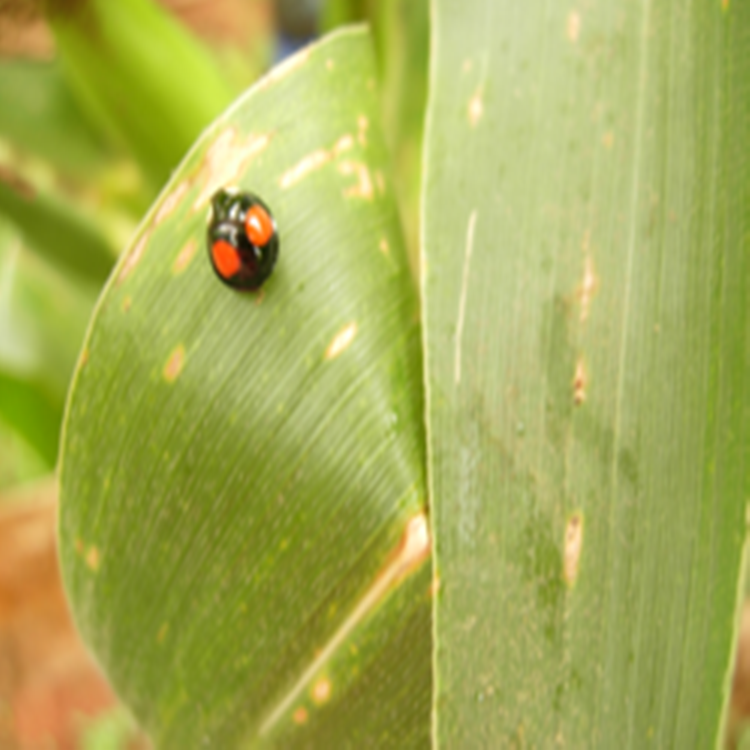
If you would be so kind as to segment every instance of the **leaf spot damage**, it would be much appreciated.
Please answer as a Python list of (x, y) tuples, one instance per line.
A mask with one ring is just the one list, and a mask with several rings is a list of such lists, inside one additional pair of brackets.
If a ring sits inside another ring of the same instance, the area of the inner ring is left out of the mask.
[(230, 127), (221, 134), (207, 151), (198, 180), (203, 182), (203, 186), (193, 205), (193, 210), (197, 211), (204, 208), (218, 189), (232, 184), (246, 169), (248, 164), (270, 144), (271, 134), (249, 134), (244, 140), (240, 137), (235, 129)]
[(95, 545), (91, 545), (86, 555), (85, 560), (86, 565), (92, 572), (97, 573), (100, 567), (100, 554), (98, 549)]
[(588, 317), (592, 300), (598, 290), (599, 280), (596, 274), (591, 256), (588, 254), (585, 260), (583, 278), (577, 290), (576, 295), (580, 304), (580, 320), (582, 323), (586, 321)]
[(326, 678), (320, 678), (314, 685), (312, 691), (312, 699), (316, 704), (321, 705), (327, 702), (331, 696), (332, 688), (330, 680)]
[(343, 328), (336, 334), (326, 350), (324, 357), (327, 361), (335, 358), (345, 351), (353, 342), (357, 332), (357, 325), (356, 321), (352, 321)]
[(615, 137), (613, 131), (606, 131), (602, 137), (602, 144), (607, 150), (611, 150), (614, 144)]
[(587, 397), (588, 375), (582, 358), (579, 358), (577, 362), (573, 383), (573, 394), (574, 404), (577, 406), (581, 405), (585, 402)]
[(357, 139), (361, 146), (367, 146), (367, 132), (369, 125), (369, 121), (365, 115), (360, 115), (358, 118), (358, 132)]
[(454, 382), (458, 385), (461, 380), (462, 352), (462, 338), (464, 323), (466, 301), (468, 290), (468, 285), (471, 257), (473, 250), (475, 228), (477, 217), (476, 208), (471, 214), (468, 222), (467, 233), (461, 290), (460, 294), (455, 339), (454, 366)]
[(374, 194), (373, 183), (367, 165), (361, 162), (345, 161), (339, 165), (339, 172), (345, 176), (356, 175), (357, 179), (356, 184), (344, 190), (344, 196), (350, 198), (361, 198), (365, 200), (373, 200)]
[(172, 264), (172, 273), (175, 275), (182, 273), (188, 266), (196, 254), (198, 247), (196, 240), (192, 237), (182, 248)]
[(484, 113), (483, 93), (481, 87), (471, 99), (468, 106), (468, 119), (471, 126), (475, 128)]
[(118, 286), (129, 276), (140, 261), (144, 253), (151, 234), (151, 229), (145, 231), (131, 251), (128, 253), (120, 271), (117, 281)]
[(180, 343), (171, 353), (163, 369), (163, 377), (166, 382), (173, 383), (180, 375), (184, 367), (186, 355), (184, 346)]
[(183, 180), (176, 188), (165, 197), (154, 219), (154, 225), (157, 226), (173, 212), (188, 191), (190, 186), (189, 180)]
[(572, 587), (578, 578), (580, 559), (582, 550), (584, 529), (583, 516), (582, 512), (576, 511), (568, 520), (566, 525), (565, 536), (563, 562), (563, 577), (568, 586)]
[(279, 183), (282, 189), (290, 188), (308, 175), (324, 166), (344, 152), (352, 148), (354, 144), (354, 138), (348, 134), (342, 135), (330, 150), (320, 149), (309, 154), (302, 159), (294, 166), (282, 174)]
[(389, 248), (389, 244), (387, 238), (381, 238), (379, 245), (379, 249), (384, 255), (388, 256), (390, 251)]
[(326, 67), (329, 72), (334, 70), (335, 66), (335, 63), (333, 59), (327, 59), (326, 62)]
[(580, 32), (581, 22), (580, 14), (576, 11), (571, 11), (567, 18), (567, 37), (571, 43), (575, 44), (578, 40)]
[[(346, 647), (346, 641), (368, 615), (387, 595), (391, 589), (417, 568), (430, 555), (431, 543), (427, 519), (425, 513), (419, 513), (408, 521), (400, 541), (371, 585), (330, 639), (317, 653), (313, 661), (285, 696), (271, 711), (259, 729), (259, 737), (267, 734), (297, 701), (299, 697), (316, 676), (319, 675), (324, 666), (340, 648)], [(293, 721), (298, 724), (306, 722), (308, 717), (307, 712), (304, 708), (297, 708), (292, 715)], [(313, 700), (321, 680), (312, 688)], [(326, 691), (329, 697), (332, 688), (330, 684), (325, 688), (319, 688)]]

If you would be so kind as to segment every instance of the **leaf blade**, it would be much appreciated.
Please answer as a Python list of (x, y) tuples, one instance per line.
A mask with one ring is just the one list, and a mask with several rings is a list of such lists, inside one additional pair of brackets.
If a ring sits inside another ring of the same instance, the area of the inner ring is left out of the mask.
[(581, 10), (528, 5), (521, 10), (485, 3), (473, 13), (447, 0), (437, 2), (436, 41), (426, 155), (424, 312), (426, 331), (431, 498), (435, 506), (436, 568), (442, 584), (436, 606), (437, 745), (566, 743), (574, 746), (713, 745), (718, 738), (730, 664), (748, 480), (742, 459), (748, 427), (748, 351), (747, 174), (737, 149), (747, 138), (748, 98), (739, 74), (748, 67), (746, 11), (713, 6), (685, 11), (666, 1)]
[[(391, 193), (381, 174), (387, 154), (378, 127), (373, 58), (362, 30), (339, 32), (270, 74), (210, 129), (178, 170), (112, 278), (89, 335), (86, 363), (77, 373), (65, 427), (60, 532), (64, 575), (78, 621), (118, 688), (161, 747), (183, 747), (206, 735), (220, 747), (305, 744), (307, 731), (336, 733), (330, 717), (378, 687), (371, 677), (379, 653), (392, 652), (384, 667), (405, 679), (414, 674), (398, 746), (425, 746), (429, 701), (429, 649), (410, 648), (430, 614), (423, 566), (413, 571), (390, 566), (401, 559), (406, 525), (423, 514), (423, 451), (417, 307)], [(274, 213), (280, 232), (280, 262), (258, 297), (234, 293), (215, 279), (206, 257), (204, 233), (209, 197), (227, 184), (258, 192)], [(371, 625), (381, 618), (394, 623), (402, 616), (417, 623), (401, 641)], [(333, 681), (325, 698), (313, 688), (327, 675)], [(338, 645), (318, 674), (317, 654), (324, 653)], [(355, 743), (359, 729), (350, 723), (340, 729)]]

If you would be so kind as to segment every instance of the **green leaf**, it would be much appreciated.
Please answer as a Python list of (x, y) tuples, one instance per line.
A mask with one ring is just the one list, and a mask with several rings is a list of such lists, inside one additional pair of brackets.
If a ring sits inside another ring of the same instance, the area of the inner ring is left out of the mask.
[(58, 64), (13, 60), (0, 62), (0, 136), (15, 147), (40, 158), (53, 165), (65, 174), (89, 178), (102, 170), (111, 156), (84, 116), (67, 85)]
[(48, 464), (48, 469), (54, 466), (57, 456), (58, 441), (65, 397), (88, 319), (96, 297), (96, 289), (61, 275), (25, 249), (17, 232), (6, 221), (0, 221), (0, 418), (30, 444)]
[[(214, 123), (179, 167), (107, 286), (93, 322), (68, 405), (61, 470), (60, 552), (64, 577), (79, 627), (120, 693), (161, 748), (213, 747), (428, 747), (431, 685), (430, 572), (426, 523), (418, 310), (387, 170), (369, 38), (360, 29), (334, 34), (276, 69)], [(211, 195), (228, 184), (259, 193), (275, 214), (281, 243), (277, 268), (258, 294), (239, 294), (218, 281), (207, 258), (205, 233)]]
[(436, 600), (436, 741), (438, 747), (715, 747), (720, 740), (722, 709), (727, 699), (750, 479), (750, 173), (746, 150), (750, 139), (750, 7), (740, 2), (684, 3), (672, 0), (575, 5), (437, 0), (426, 147), (423, 277), (430, 469), (439, 596)]
[(104, 233), (103, 228), (83, 212), (76, 203), (59, 194), (43, 189), (38, 189), (29, 182), (0, 165), (0, 213), (10, 219), (23, 234), (25, 242), (41, 255), (62, 269), (90, 282), (102, 285), (111, 271), (116, 255), (114, 245)]
[(84, 108), (102, 130), (129, 148), (156, 186), (162, 184), (202, 130), (231, 100), (233, 92), (208, 52), (164, 10), (150, 0), (85, 0), (71, 3), (66, 0), (47, 0), (49, 15), (63, 66), (71, 86)]
[(420, 235), (419, 214), (421, 191), (423, 132), (427, 94), (429, 45), (429, 0), (382, 0), (377, 5), (374, 22), (374, 30), (378, 54), (382, 89), (384, 130), (391, 154), (395, 185), (412, 267), (417, 274)]

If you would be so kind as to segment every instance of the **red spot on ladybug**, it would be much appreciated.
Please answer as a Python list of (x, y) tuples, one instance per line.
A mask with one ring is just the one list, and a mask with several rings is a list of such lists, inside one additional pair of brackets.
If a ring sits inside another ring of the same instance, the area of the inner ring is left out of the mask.
[(241, 267), (241, 263), (238, 251), (228, 242), (224, 240), (217, 240), (211, 247), (211, 254), (214, 267), (223, 279), (229, 279), (240, 271)]
[(257, 290), (271, 274), (278, 256), (279, 241), (275, 222), (269, 209), (258, 197), (253, 194), (221, 189), (213, 196), (211, 214), (208, 229), (208, 244), (210, 258), (214, 269), (219, 278), (228, 285), (241, 290)]
[(266, 245), (273, 236), (275, 232), (273, 220), (261, 205), (257, 204), (247, 210), (245, 221), (245, 228), (246, 234), (249, 240), (253, 245), (260, 246)]

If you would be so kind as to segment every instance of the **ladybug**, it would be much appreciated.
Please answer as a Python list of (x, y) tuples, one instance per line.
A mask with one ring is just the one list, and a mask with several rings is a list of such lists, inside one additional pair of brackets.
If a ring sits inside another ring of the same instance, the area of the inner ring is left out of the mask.
[(240, 192), (231, 188), (218, 190), (212, 198), (212, 210), (207, 233), (209, 254), (213, 268), (219, 278), (229, 286), (242, 290), (257, 290), (271, 274), (277, 259), (279, 244), (276, 224), (268, 207), (254, 194)]

